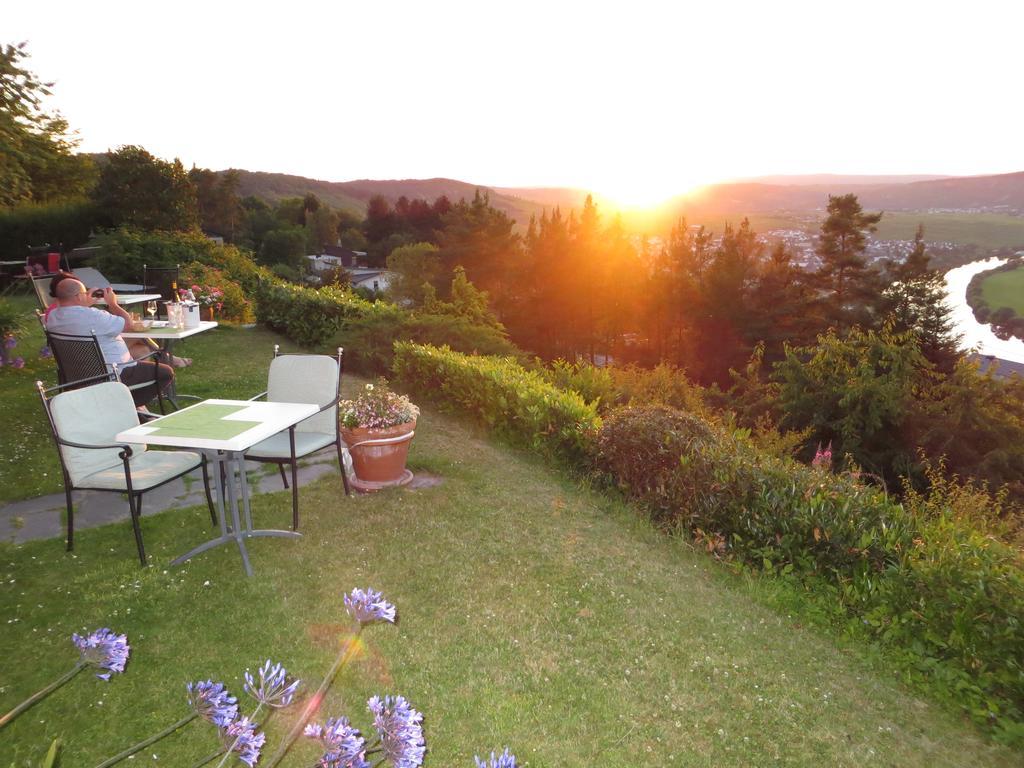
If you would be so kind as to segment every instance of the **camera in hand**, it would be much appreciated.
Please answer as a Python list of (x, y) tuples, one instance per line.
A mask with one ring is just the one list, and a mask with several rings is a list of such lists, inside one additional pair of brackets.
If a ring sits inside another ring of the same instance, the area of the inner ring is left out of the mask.
[(104, 289), (100, 288), (96, 288), (91, 291), (90, 294), (93, 298), (103, 298), (104, 294)]

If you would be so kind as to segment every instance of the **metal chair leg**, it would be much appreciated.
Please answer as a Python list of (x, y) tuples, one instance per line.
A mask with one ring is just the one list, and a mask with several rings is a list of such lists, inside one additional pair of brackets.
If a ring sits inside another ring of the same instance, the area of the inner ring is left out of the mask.
[(203, 476), (204, 488), (213, 527), (216, 527), (218, 522), (216, 513), (211, 494), (209, 482), (209, 476), (206, 456), (203, 455), (201, 467)]
[(287, 489), (289, 488), (289, 483), (285, 471), (283, 462), (278, 465), (284, 488)]
[(346, 495), (350, 495), (350, 488), (344, 463), (342, 449), (340, 440), (335, 443), (337, 451), (340, 471), (342, 476), (345, 493)]
[(291, 464), (292, 484), (293, 527), (293, 531), (297, 531), (299, 522), (298, 503), (297, 461), (294, 458)]
[(141, 565), (144, 567), (147, 565), (139, 520), (141, 513), (141, 494), (136, 495), (130, 492), (128, 493), (131, 518)]
[(297, 462), (295, 444), (295, 430), (293, 426), (289, 430), (292, 490), (293, 522), (293, 531), (298, 531), (298, 492), (297, 469)]
[(72, 551), (73, 547), (74, 519), (72, 496), (72, 492), (65, 477), (65, 490), (67, 513), (67, 532), (66, 551)]

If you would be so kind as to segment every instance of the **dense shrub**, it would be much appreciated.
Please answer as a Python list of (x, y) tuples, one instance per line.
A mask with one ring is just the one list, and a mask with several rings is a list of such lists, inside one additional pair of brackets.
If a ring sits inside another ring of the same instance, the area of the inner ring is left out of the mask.
[(90, 240), (90, 245), (99, 246), (100, 250), (92, 264), (110, 280), (116, 282), (141, 282), (144, 265), (151, 267), (172, 267), (194, 261), (211, 263), (215, 252), (224, 247), (197, 232), (151, 232), (125, 228), (121, 228), (98, 235)]
[(577, 393), (560, 390), (549, 383), (538, 373), (524, 369), (516, 360), (506, 357), (464, 355), (445, 347), (398, 342), (395, 346), (394, 369), (397, 378), (410, 388), (431, 396), (441, 403), (470, 416), (516, 444), (565, 459), (578, 465), (587, 461), (592, 452), (592, 441), (600, 420), (593, 405), (588, 405)]
[(300, 345), (311, 348), (323, 345), (335, 335), (345, 320), (358, 317), (372, 311), (375, 306), (342, 289), (331, 287), (312, 289), (296, 285), (266, 282), (259, 289), (257, 295), (256, 313), (259, 321), (284, 334)]
[(11, 259), (27, 255), (27, 247), (48, 244), (55, 246), (59, 244), (66, 250), (79, 246), (87, 242), (92, 231), (98, 224), (99, 220), (96, 206), (89, 201), (83, 200), (48, 205), (28, 204), (0, 210), (0, 250), (6, 254), (5, 259)]
[(957, 497), (961, 503), (951, 508), (949, 488), (931, 504), (915, 494), (902, 506), (849, 474), (838, 476), (766, 454), (743, 438), (690, 415), (659, 406), (618, 410), (606, 417), (597, 441), (596, 465), (625, 491), (649, 508), (661, 527), (692, 533), (712, 550), (773, 572), (792, 573), (817, 585), (813, 592), (831, 597), (857, 634), (866, 634), (904, 656), (911, 675), (929, 676), (980, 719), (993, 720), (1010, 735), (1024, 714), (1024, 579), (1013, 549), (977, 530), (963, 508), (974, 502), (969, 495)]
[(346, 349), (346, 360), (358, 370), (374, 374), (384, 374), (391, 370), (394, 357), (394, 341), (406, 341), (437, 346), (446, 345), (459, 353), (503, 356), (514, 356), (519, 352), (499, 330), (492, 327), (479, 325), (466, 318), (422, 313), (410, 313), (390, 304), (377, 304), (374, 311), (345, 323), (341, 336), (342, 342)]
[(216, 311), (216, 318), (242, 323), (254, 322), (255, 317), (251, 301), (247, 297), (238, 281), (229, 277), (225, 271), (199, 262), (191, 262), (182, 267), (179, 288), (191, 288), (196, 285), (203, 289), (218, 288), (222, 293), (221, 305)]

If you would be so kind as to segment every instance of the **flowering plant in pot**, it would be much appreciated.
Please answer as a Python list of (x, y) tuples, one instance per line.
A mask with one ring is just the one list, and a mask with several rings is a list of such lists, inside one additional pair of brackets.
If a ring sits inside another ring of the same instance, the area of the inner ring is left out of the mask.
[(390, 485), (404, 484), (412, 480), (412, 474), (404, 468), (410, 443), (420, 410), (406, 397), (391, 390), (386, 380), (382, 378), (375, 383), (367, 384), (356, 399), (339, 401), (339, 415), (342, 438), (348, 447), (352, 460), (356, 489), (371, 490)]

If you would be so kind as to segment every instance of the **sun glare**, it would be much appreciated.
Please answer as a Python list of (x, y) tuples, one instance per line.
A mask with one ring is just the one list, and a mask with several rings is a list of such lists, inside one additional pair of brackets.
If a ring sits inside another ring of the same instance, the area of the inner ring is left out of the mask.
[(609, 203), (624, 210), (640, 210), (654, 208), (674, 197), (688, 193), (700, 184), (695, 180), (675, 177), (671, 179), (659, 178), (641, 178), (636, 176), (608, 182), (597, 187), (598, 194)]

